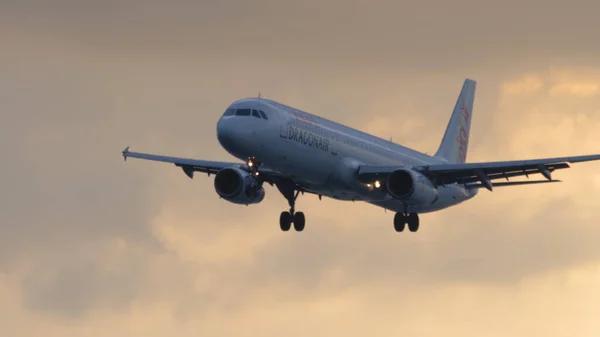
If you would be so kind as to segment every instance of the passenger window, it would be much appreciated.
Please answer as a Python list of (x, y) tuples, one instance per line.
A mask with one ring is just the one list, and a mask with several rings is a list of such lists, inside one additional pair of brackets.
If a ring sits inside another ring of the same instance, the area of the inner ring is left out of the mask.
[(268, 120), (268, 118), (266, 114), (261, 110), (259, 110), (259, 112), (263, 119), (264, 118), (266, 120)]
[(237, 109), (236, 114), (236, 116), (250, 116), (251, 114), (251, 109)]
[(257, 110), (252, 109), (252, 116), (253, 116), (257, 118), (261, 118)]
[(233, 116), (235, 113), (235, 109), (228, 109), (224, 112), (223, 116)]

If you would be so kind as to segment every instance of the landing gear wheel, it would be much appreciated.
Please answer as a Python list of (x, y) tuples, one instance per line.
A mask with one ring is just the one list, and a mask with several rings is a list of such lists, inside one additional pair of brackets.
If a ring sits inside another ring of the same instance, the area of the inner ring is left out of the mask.
[(407, 219), (408, 227), (411, 232), (415, 232), (418, 231), (419, 227), (419, 217), (417, 213), (410, 213), (409, 215), (408, 213)]
[(291, 227), (292, 221), (293, 219), (291, 214), (290, 213), (290, 212), (285, 211), (281, 213), (280, 218), (280, 227), (282, 231), (289, 231)]
[(404, 214), (402, 213), (396, 213), (394, 217), (394, 227), (396, 231), (397, 232), (401, 232), (404, 230), (406, 223), (406, 218)]
[(298, 212), (294, 214), (293, 219), (294, 219), (293, 222), (295, 230), (299, 232), (303, 231), (305, 226), (305, 216), (303, 212)]

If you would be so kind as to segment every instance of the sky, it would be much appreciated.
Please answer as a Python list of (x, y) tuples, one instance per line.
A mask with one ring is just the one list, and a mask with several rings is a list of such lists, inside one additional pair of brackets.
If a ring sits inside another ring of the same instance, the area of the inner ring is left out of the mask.
[(0, 151), (2, 158), (0, 181), (0, 329), (6, 337), (49, 336), (333, 336), (596, 336), (600, 335), (600, 251), (596, 238), (600, 236), (600, 163), (582, 163), (553, 174), (563, 183), (481, 191), (476, 199), (441, 212), (422, 215), (419, 233), (394, 233), (391, 213), (362, 203), (346, 203), (307, 195), (300, 197), (296, 207), (307, 215), (305, 232), (280, 232), (277, 218), (288, 204), (275, 188), (267, 187), (267, 198), (259, 205), (238, 206), (219, 199), (209, 178), (198, 174), (192, 181), (172, 165), (132, 160), (124, 162), (120, 152), (128, 145), (132, 150), (213, 160), (233, 160), (216, 141), (216, 122), (228, 105), (239, 98), (260, 95), (429, 153), (435, 152), (465, 77), (478, 81), (467, 161), (509, 160), (600, 153), (600, 51), (597, 1), (376, 1), (258, 1), (56, 0), (0, 0)]

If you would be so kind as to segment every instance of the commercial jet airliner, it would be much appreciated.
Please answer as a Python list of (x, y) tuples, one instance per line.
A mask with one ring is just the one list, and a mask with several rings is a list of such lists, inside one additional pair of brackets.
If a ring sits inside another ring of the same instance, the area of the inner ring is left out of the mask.
[[(216, 130), (218, 140), (222, 147), (241, 162), (221, 162), (171, 157), (130, 151), (128, 146), (122, 153), (125, 159), (129, 157), (171, 163), (181, 168), (188, 177), (192, 178), (195, 171), (214, 175), (214, 188), (221, 198), (236, 204), (247, 205), (260, 203), (265, 197), (264, 182), (275, 186), (289, 203), (290, 209), (281, 213), (279, 222), (281, 230), (289, 231), (292, 225), (297, 232), (305, 229), (305, 214), (294, 209), (299, 193), (308, 193), (348, 201), (363, 201), (395, 212), (393, 223), (396, 231), (401, 232), (407, 227), (412, 232), (419, 230), (419, 214), (437, 211), (459, 204), (476, 196), (480, 188), (491, 190), (495, 187), (554, 182), (551, 175), (554, 170), (569, 168), (569, 163), (599, 160), (600, 155), (594, 155), (526, 160), (472, 163), (466, 162), (476, 82), (466, 78), (437, 152), (432, 156), (417, 151), (274, 101), (262, 98), (247, 98), (236, 101), (227, 108), (217, 123)], [(527, 176), (538, 173), (547, 179), (537, 180), (509, 181), (512, 177)], [(495, 182), (499, 178), (507, 181)]]

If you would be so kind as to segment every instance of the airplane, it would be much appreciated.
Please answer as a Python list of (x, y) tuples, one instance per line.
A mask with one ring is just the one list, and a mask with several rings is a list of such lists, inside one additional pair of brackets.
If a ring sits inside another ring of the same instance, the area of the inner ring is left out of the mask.
[[(299, 232), (304, 230), (306, 221), (304, 213), (294, 209), (299, 193), (307, 193), (345, 201), (362, 201), (395, 212), (393, 223), (396, 232), (403, 232), (406, 226), (412, 232), (417, 232), (420, 224), (419, 214), (439, 211), (474, 198), (482, 187), (490, 191), (495, 187), (558, 182), (550, 175), (554, 170), (570, 168), (569, 163), (599, 160), (600, 155), (593, 155), (524, 160), (470, 163), (466, 161), (475, 94), (476, 82), (468, 78), (464, 82), (437, 152), (432, 156), (335, 122), (265, 98), (248, 98), (237, 100), (227, 107), (216, 125), (217, 140), (224, 149), (242, 162), (220, 162), (174, 157), (129, 151), (129, 146), (122, 153), (125, 161), (128, 157), (170, 163), (180, 168), (191, 179), (196, 171), (214, 175), (214, 187), (219, 197), (234, 204), (247, 205), (261, 203), (265, 196), (264, 183), (275, 186), (288, 202), (290, 209), (280, 214), (279, 224), (282, 231), (289, 231), (292, 226)], [(540, 173), (545, 179), (535, 180), (509, 181), (509, 178), (527, 176)], [(495, 182), (505, 178), (506, 182)]]

